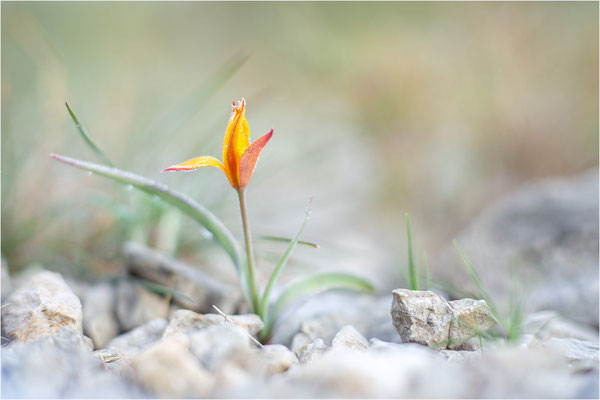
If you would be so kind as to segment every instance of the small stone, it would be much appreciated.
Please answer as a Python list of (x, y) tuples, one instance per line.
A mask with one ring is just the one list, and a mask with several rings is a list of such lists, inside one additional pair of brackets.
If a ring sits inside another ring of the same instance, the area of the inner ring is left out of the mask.
[(252, 351), (255, 347), (251, 342), (247, 331), (243, 328), (239, 326), (231, 324), (220, 324), (207, 327), (189, 336), (190, 344), (190, 351), (209, 371), (216, 371), (224, 362), (231, 361), (236, 363), (240, 366), (249, 370), (253, 368), (255, 358)]
[(160, 397), (175, 398), (209, 397), (214, 385), (214, 379), (210, 374), (196, 359), (188, 350), (187, 341), (179, 337), (170, 337), (161, 340), (134, 357), (131, 363), (137, 380), (145, 385)]
[(332, 348), (334, 349), (343, 348), (355, 350), (366, 350), (369, 345), (368, 341), (353, 327), (350, 325), (346, 325), (338, 332), (332, 341)]
[(165, 302), (162, 297), (145, 289), (138, 284), (132, 281), (122, 281), (118, 283), (116, 291), (116, 314), (122, 331), (128, 331), (146, 323), (151, 320), (157, 318), (165, 318)]
[(304, 365), (312, 362), (312, 361), (317, 359), (330, 349), (324, 342), (322, 339), (318, 338), (312, 342), (301, 346), (296, 350), (296, 354), (301, 365)]
[(88, 344), (80, 334), (67, 327), (64, 327), (54, 334), (25, 342), (15, 341), (2, 349), (2, 375), (1, 398), (141, 398), (149, 396), (140, 387), (126, 380), (123, 376), (111, 373), (105, 369), (100, 359), (92, 354)]
[(290, 348), (297, 356), (298, 354), (298, 349), (303, 346), (308, 344), (312, 342), (308, 335), (302, 332), (298, 332), (292, 339)]
[(541, 347), (562, 354), (572, 367), (577, 371), (586, 371), (593, 370), (598, 375), (599, 361), (599, 346), (593, 343), (576, 339), (554, 338), (542, 343)]
[[(415, 342), (439, 349), (458, 349), (479, 332), (493, 327), (496, 323), (494, 316), (484, 300), (462, 299), (449, 302), (433, 292), (429, 291), (415, 291), (404, 289), (395, 289), (393, 293), (393, 300), (391, 310), (393, 322), (403, 342)], [(467, 346), (469, 349), (473, 346)]]
[(125, 356), (133, 356), (156, 342), (162, 337), (168, 322), (162, 318), (158, 318), (148, 322), (145, 324), (114, 338), (107, 344), (106, 349), (114, 353), (119, 353)]
[(90, 287), (82, 298), (83, 308), (83, 328), (86, 335), (90, 336), (97, 348), (102, 348), (113, 338), (118, 334), (119, 330), (118, 323), (113, 313), (115, 296), (113, 287), (108, 283), (101, 283)]
[(391, 312), (393, 323), (397, 330), (403, 342), (415, 342), (438, 348), (446, 348), (448, 344), (448, 337), (452, 316), (447, 301), (431, 291), (415, 291), (403, 289), (397, 289), (393, 291), (393, 300)]
[(48, 271), (41, 271), (31, 276), (20, 288), (13, 292), (2, 309), (2, 329), (7, 338), (24, 341), (37, 339), (47, 335), (52, 335), (65, 326), (82, 335), (82, 307), (80, 301), (67, 285), (60, 274)]
[(578, 339), (598, 344), (598, 331), (580, 323), (574, 322), (562, 316), (556, 312), (548, 310), (534, 313), (529, 315), (523, 320), (522, 327), (524, 333), (533, 335), (541, 341), (546, 341), (555, 338), (569, 338)]
[(298, 360), (295, 354), (293, 353), (285, 346), (277, 344), (265, 345), (259, 352), (265, 371), (268, 375), (274, 375), (288, 370), (293, 364), (298, 364)]
[(199, 314), (189, 310), (185, 310), (181, 309), (176, 311), (172, 316), (168, 326), (163, 336), (166, 337), (177, 334), (191, 335), (210, 326), (229, 324), (234, 324), (243, 328), (252, 335), (254, 335), (263, 328), (263, 324), (259, 317), (253, 314), (235, 315), (230, 316), (232, 322), (226, 321), (221, 315), (215, 314)]
[[(497, 323), (492, 313), (485, 300), (477, 300), (467, 298), (448, 302), (452, 313), (452, 317), (450, 326), (448, 346), (449, 349), (455, 349), (460, 348), (471, 338), (483, 331), (493, 327)], [(473, 345), (465, 347), (472, 350)]]

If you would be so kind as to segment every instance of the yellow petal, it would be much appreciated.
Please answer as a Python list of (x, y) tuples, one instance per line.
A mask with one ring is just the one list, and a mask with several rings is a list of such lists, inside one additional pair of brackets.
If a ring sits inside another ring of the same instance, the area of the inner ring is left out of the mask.
[(223, 150), (223, 159), (224, 169), (234, 187), (239, 188), (239, 169), (240, 159), (250, 144), (249, 135), (249, 127), (245, 115), (245, 101), (243, 98), (236, 107), (235, 104), (224, 135)]
[(163, 169), (161, 172), (170, 171), (188, 171), (197, 169), (202, 167), (211, 166), (217, 167), (225, 171), (223, 164), (219, 160), (214, 157), (210, 156), (202, 156), (191, 159), (179, 164)]

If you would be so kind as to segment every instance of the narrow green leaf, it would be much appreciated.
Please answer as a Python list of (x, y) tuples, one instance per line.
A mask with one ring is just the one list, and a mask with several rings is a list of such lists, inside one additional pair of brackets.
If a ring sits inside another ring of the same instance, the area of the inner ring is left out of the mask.
[[(130, 185), (144, 192), (158, 197), (194, 219), (208, 230), (229, 255), (241, 277), (241, 282), (247, 282), (247, 265), (241, 248), (230, 231), (217, 217), (204, 207), (186, 195), (172, 190), (165, 185), (127, 171), (122, 170), (58, 155), (51, 153), (51, 157), (66, 164), (100, 175), (123, 184)], [(243, 287), (246, 295), (248, 287)]]
[(458, 244), (456, 240), (454, 240), (453, 243), (462, 261), (471, 277), (471, 278), (479, 290), (483, 299), (487, 302), (490, 309), (499, 322), (500, 320), (500, 316), (499, 311), (489, 294), (475, 269), (470, 260), (462, 248)]
[(80, 122), (78, 118), (73, 111), (67, 102), (65, 102), (68, 111), (83, 139), (86, 143), (102, 161), (105, 164), (113, 168), (115, 165), (97, 145), (92, 140), (84, 126)]
[(299, 241), (299, 239), (305, 228), (310, 217), (311, 210), (309, 205), (312, 201), (312, 196), (309, 201), (303, 222), (298, 232), (294, 238), (290, 243), (287, 249), (276, 265), (271, 275), (262, 297), (259, 303), (259, 315), (264, 319), (268, 319), (267, 311), (270, 300), (271, 292), (278, 277), (281, 271), (285, 266), (289, 258)]
[(169, 295), (179, 297), (184, 299), (194, 304), (196, 304), (190, 297), (177, 290), (171, 289), (163, 285), (150, 281), (137, 277), (133, 279), (147, 289), (155, 293), (162, 295)]
[(408, 213), (405, 214), (407, 234), (408, 248), (408, 259), (409, 277), (410, 281), (409, 284), (411, 290), (420, 290), (419, 275), (417, 272), (413, 257), (413, 253), (411, 235), (410, 229), (409, 218)]
[[(255, 239), (260, 240), (266, 241), (283, 242), (290, 243), (294, 239), (283, 237), (265, 235), (262, 235), (264, 236), (259, 236)], [(305, 241), (298, 241), (297, 244), (302, 245), (303, 245), (315, 248), (320, 248), (319, 244), (314, 243)]]
[(284, 308), (300, 296), (310, 294), (315, 294), (323, 291), (335, 289), (344, 289), (362, 292), (372, 292), (375, 288), (366, 280), (357, 276), (345, 273), (334, 273), (320, 273), (301, 278), (293, 282), (282, 290), (273, 306), (273, 311), (269, 314), (270, 318), (265, 321), (265, 327), (262, 332), (261, 337), (269, 337), (275, 320)]

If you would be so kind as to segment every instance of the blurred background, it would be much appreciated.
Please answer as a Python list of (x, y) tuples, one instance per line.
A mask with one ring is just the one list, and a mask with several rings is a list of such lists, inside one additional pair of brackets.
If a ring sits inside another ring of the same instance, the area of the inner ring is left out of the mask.
[[(347, 270), (372, 279), (382, 290), (403, 285), (400, 271), (406, 268), (405, 212), (410, 214), (416, 258), (435, 260), (437, 252), (493, 200), (524, 182), (548, 176), (570, 176), (598, 164), (598, 4), (593, 2), (505, 3), (308, 3), (2, 2), (2, 253), (13, 273), (31, 264), (85, 276), (120, 274), (122, 267), (121, 245), (128, 240), (139, 241), (197, 265), (224, 279), (233, 279), (234, 270), (224, 253), (191, 221), (151, 197), (54, 161), (47, 154), (55, 153), (95, 162), (99, 161), (81, 139), (63, 103), (68, 102), (96, 142), (119, 167), (155, 179), (188, 194), (214, 212), (241, 238), (241, 226), (235, 193), (219, 169), (160, 175), (162, 168), (202, 154), (221, 155), (222, 137), (233, 101), (245, 97), (252, 139), (273, 128), (276, 134), (263, 152), (248, 192), (249, 211), (254, 234), (293, 237), (300, 225), (309, 196), (314, 196), (312, 217), (303, 239), (321, 244), (319, 249), (298, 247), (286, 278), (312, 270)], [(261, 276), (264, 280), (286, 245), (256, 240)]]

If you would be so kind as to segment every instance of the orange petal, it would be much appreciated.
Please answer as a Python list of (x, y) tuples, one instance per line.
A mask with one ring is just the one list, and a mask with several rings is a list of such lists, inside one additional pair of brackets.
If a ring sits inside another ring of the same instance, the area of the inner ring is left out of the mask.
[(259, 156), (262, 150), (270, 140), (273, 134), (272, 128), (269, 132), (263, 135), (253, 142), (247, 149), (241, 158), (240, 165), (240, 188), (243, 188), (247, 186), (255, 168)]
[(223, 144), (223, 162), (226, 173), (231, 178), (233, 187), (239, 187), (239, 178), (238, 174), (239, 168), (239, 163), (242, 156), (247, 149), (250, 143), (249, 138), (249, 129), (245, 114), (245, 100), (241, 99), (238, 106), (234, 106), (225, 132)]
[(211, 166), (217, 167), (225, 171), (224, 167), (220, 161), (214, 157), (210, 156), (200, 156), (202, 157), (197, 157), (176, 165), (164, 169), (160, 172), (171, 171), (188, 171), (197, 169), (202, 167)]

